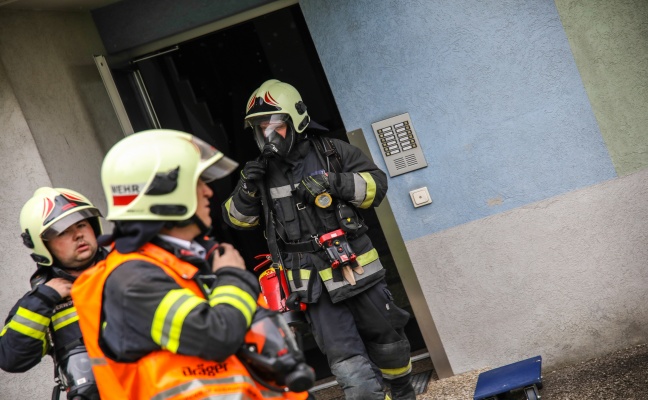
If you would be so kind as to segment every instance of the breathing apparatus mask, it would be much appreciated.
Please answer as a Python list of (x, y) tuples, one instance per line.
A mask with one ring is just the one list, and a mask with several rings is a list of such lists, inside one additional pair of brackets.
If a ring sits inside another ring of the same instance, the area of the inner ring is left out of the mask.
[(294, 144), (296, 136), (295, 131), (288, 114), (272, 114), (249, 118), (245, 121), (249, 126), (253, 128), (255, 140), (264, 158), (273, 157), (283, 157), (287, 156)]
[(282, 314), (260, 307), (255, 314), (252, 324), (246, 335), (244, 343), (236, 354), (239, 359), (246, 367), (251, 376), (260, 384), (271, 390), (279, 392), (305, 392), (313, 386), (315, 379), (315, 372), (305, 361), (305, 356), (298, 346), (293, 333), (286, 322)]

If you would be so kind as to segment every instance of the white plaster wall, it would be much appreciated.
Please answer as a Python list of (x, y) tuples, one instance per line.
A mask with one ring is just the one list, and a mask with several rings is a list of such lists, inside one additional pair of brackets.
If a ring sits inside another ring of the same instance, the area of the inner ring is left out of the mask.
[[(70, 188), (84, 193), (105, 213), (105, 202), (100, 181), (100, 167), (103, 156), (113, 143), (123, 136), (92, 56), (104, 53), (101, 43), (89, 13), (0, 11), (0, 171), (0, 199), (3, 205), (0, 209), (0, 278), (0, 320), (2, 324), (10, 309), (29, 288), (28, 280), (35, 267), (20, 239), (19, 213), (24, 202), (30, 198), (36, 188), (44, 185)], [(48, 356), (38, 366), (23, 374), (10, 374), (0, 371), (0, 399), (50, 399), (53, 384), (53, 366)]]
[[(0, 168), (4, 171), (0, 175), (0, 203), (4, 205), (0, 209), (0, 240), (3, 250), (0, 254), (0, 321), (4, 326), (4, 320), (14, 303), (30, 289), (29, 278), (34, 270), (34, 264), (29, 257), (28, 249), (22, 246), (20, 236), (19, 215), (22, 204), (33, 195), (33, 188), (51, 184), (22, 112), (1, 63), (0, 66)], [(45, 377), (53, 377), (53, 367), (49, 357), (27, 374), (9, 374), (0, 370), (0, 399), (26, 398), (31, 399), (46, 399), (50, 395), (53, 384), (45, 384)]]
[(639, 172), (469, 223), (405, 243), (454, 372), (459, 373), (488, 366), (495, 367), (541, 354), (545, 369), (604, 355), (614, 350), (648, 341), (648, 267), (648, 169)]
[(104, 153), (123, 135), (93, 59), (94, 54), (106, 54), (89, 13), (73, 12), (52, 12), (0, 11), (0, 57), (45, 166), (53, 184), (58, 187), (67, 187), (81, 192), (91, 199), (104, 212), (105, 203), (100, 181), (100, 168)]

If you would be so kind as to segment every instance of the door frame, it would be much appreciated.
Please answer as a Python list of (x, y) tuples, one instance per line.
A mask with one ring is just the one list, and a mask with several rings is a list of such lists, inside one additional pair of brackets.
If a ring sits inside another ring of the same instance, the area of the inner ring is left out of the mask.
[[(446, 378), (454, 375), (453, 371), (420, 284), (390, 205), (386, 197), (380, 206), (375, 208), (376, 214), (395, 262), (397, 270), (411, 306), (429, 355), (439, 378)], [(166, 53), (168, 49), (182, 43), (229, 27), (299, 3), (299, 0), (278, 0), (267, 4), (157, 41), (120, 53), (106, 57), (108, 65), (115, 67), (147, 58)], [(368, 157), (372, 158), (365, 135), (360, 128), (346, 133), (349, 142), (362, 150)], [(113, 105), (122, 103), (118, 93), (110, 84), (111, 79), (103, 79)], [(100, 68), (103, 77), (107, 76), (104, 61), (104, 68)], [(116, 112), (121, 121), (123, 114), (119, 112), (116, 107)], [(128, 129), (124, 129), (124, 135), (129, 134)]]

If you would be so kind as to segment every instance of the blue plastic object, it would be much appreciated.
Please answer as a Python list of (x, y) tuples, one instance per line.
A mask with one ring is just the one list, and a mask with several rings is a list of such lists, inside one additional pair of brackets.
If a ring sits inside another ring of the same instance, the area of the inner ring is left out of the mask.
[(476, 400), (482, 400), (512, 391), (518, 389), (523, 389), (535, 385), (539, 390), (542, 386), (541, 365), (542, 360), (541, 356), (537, 356), (531, 358), (500, 367), (484, 372), (479, 375), (473, 399)]

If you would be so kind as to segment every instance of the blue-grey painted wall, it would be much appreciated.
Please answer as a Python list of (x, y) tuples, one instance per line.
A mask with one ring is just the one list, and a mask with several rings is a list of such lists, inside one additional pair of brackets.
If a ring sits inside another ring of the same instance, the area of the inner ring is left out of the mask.
[[(616, 177), (615, 172), (590, 105), (553, 0), (490, 0), (477, 2), (468, 0), (381, 1), (379, 8), (372, 0), (346, 0), (326, 1), (302, 0), (300, 4), (347, 130), (361, 128), (367, 138), (374, 159), (382, 163), (382, 157), (371, 129), (370, 123), (409, 111), (429, 167), (391, 178), (388, 197), (406, 241)], [(427, 185), (434, 203), (414, 210), (408, 191)]]

